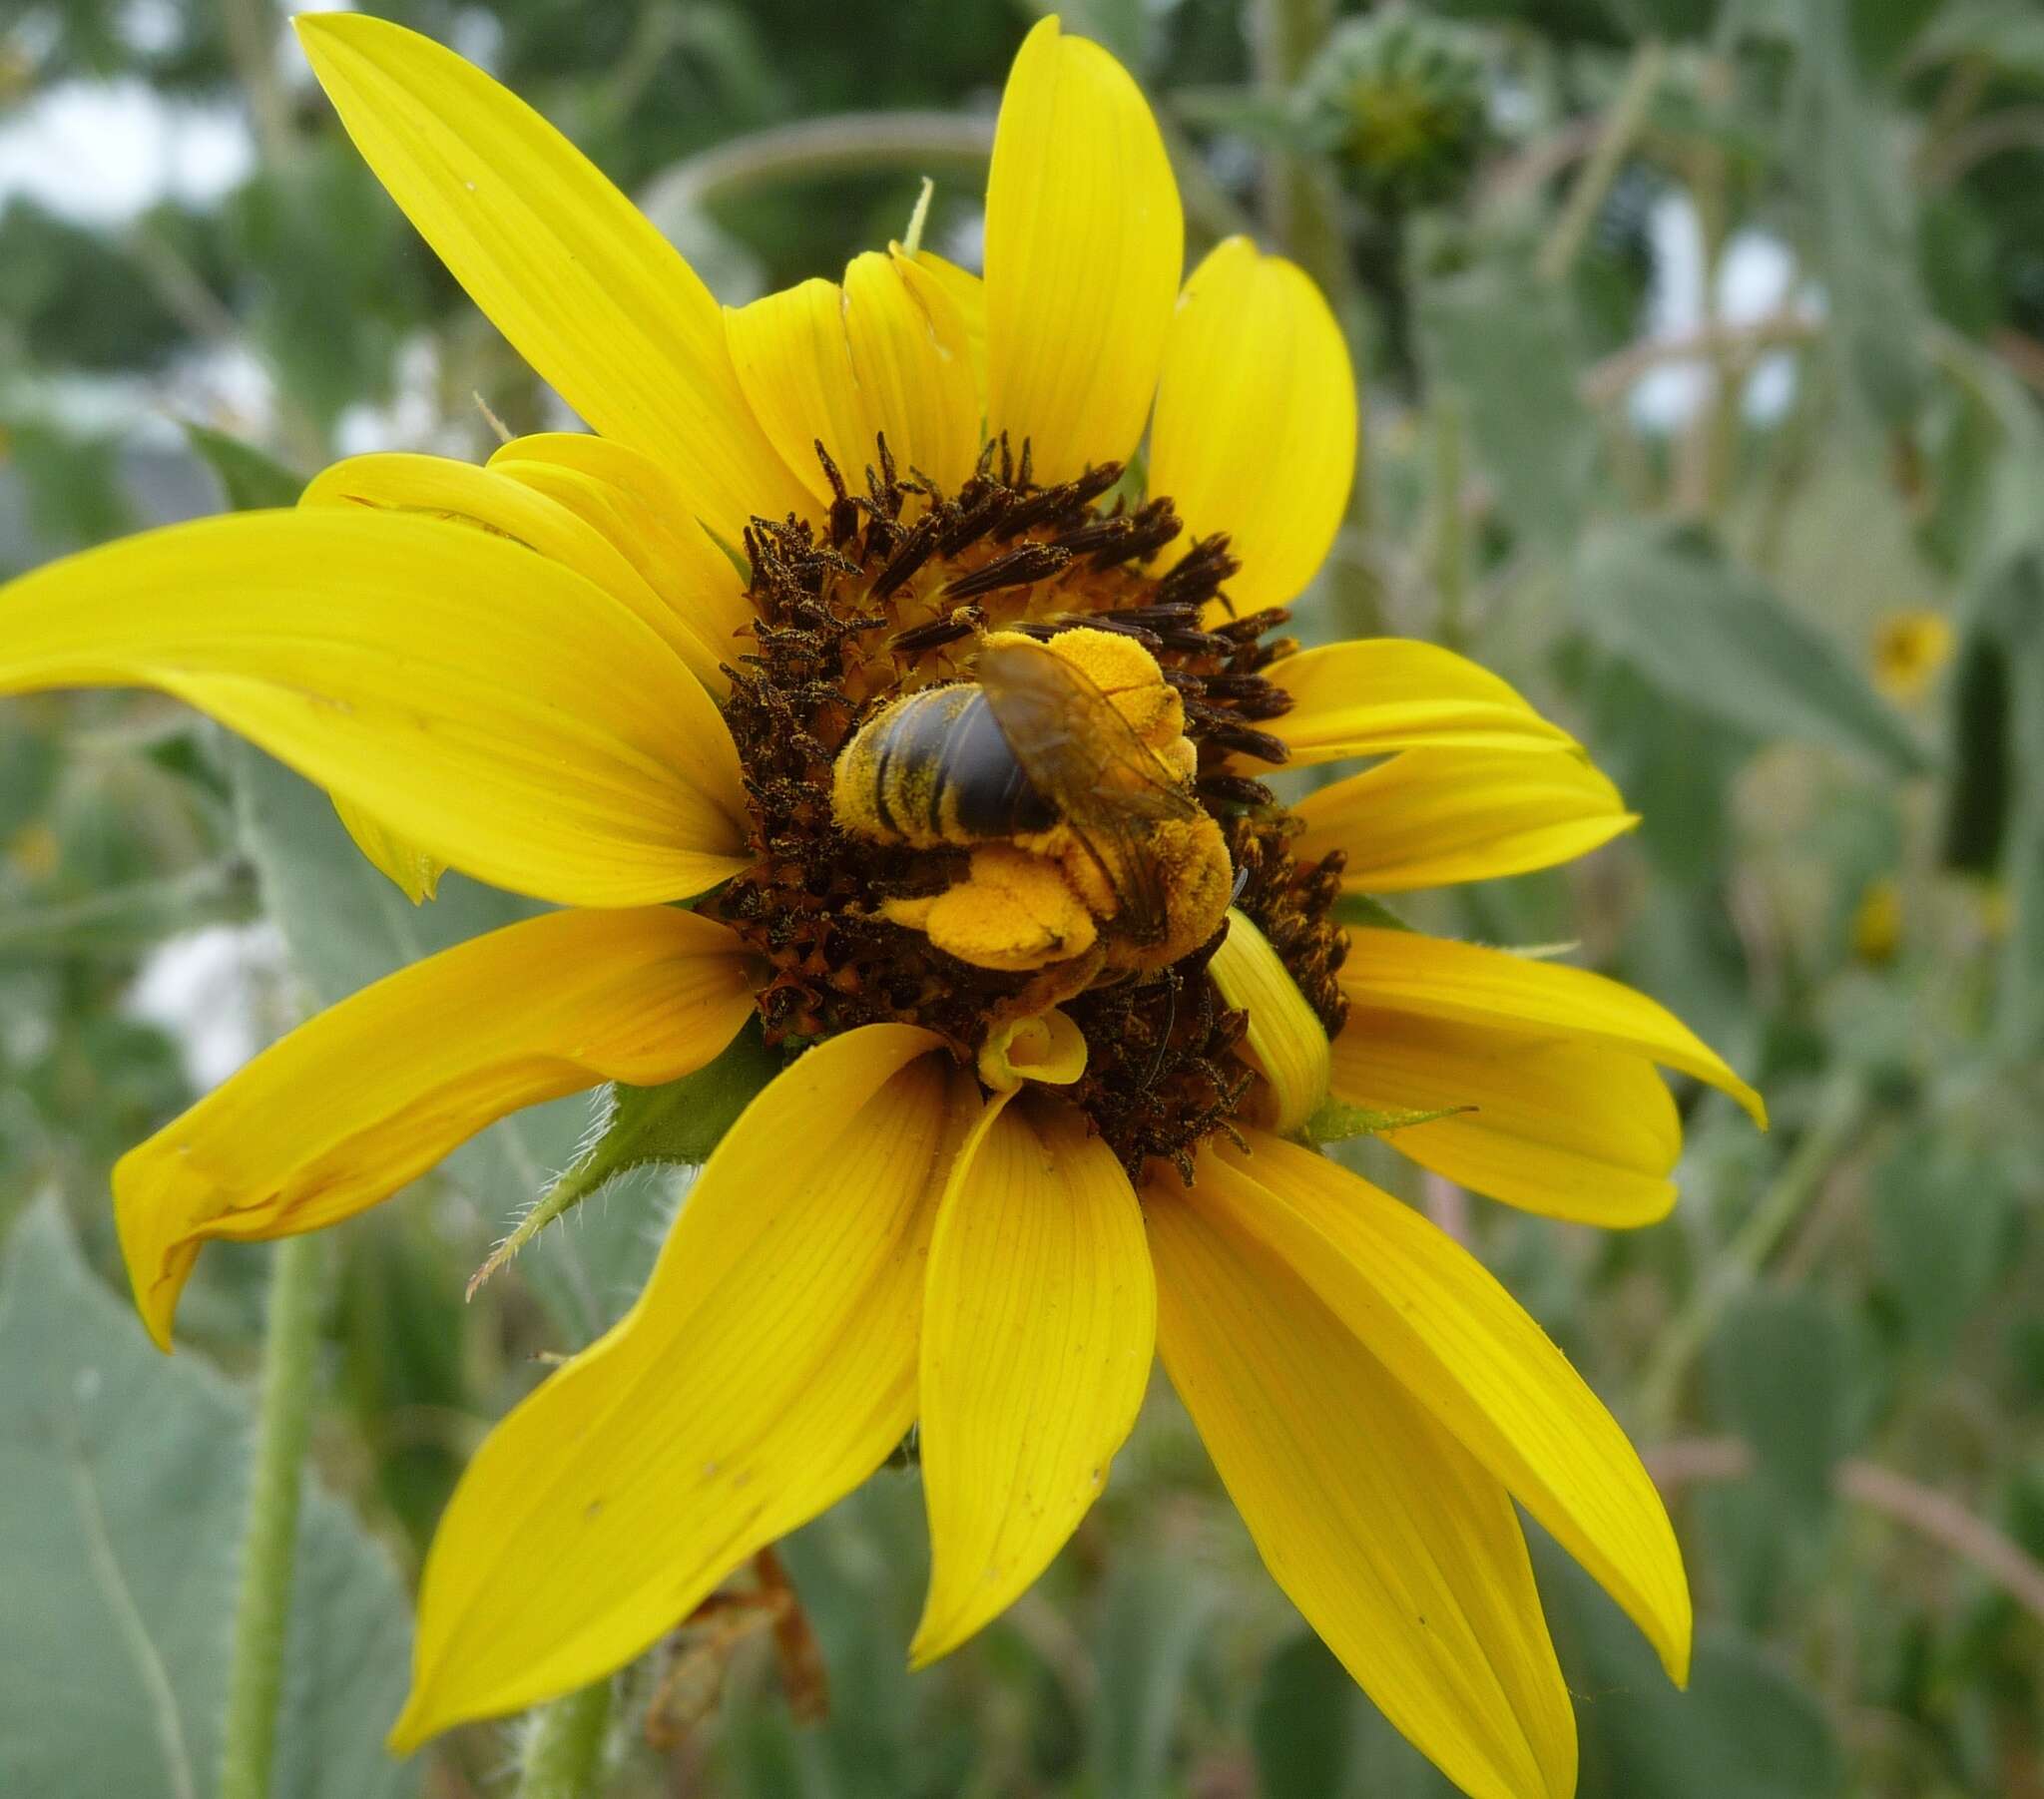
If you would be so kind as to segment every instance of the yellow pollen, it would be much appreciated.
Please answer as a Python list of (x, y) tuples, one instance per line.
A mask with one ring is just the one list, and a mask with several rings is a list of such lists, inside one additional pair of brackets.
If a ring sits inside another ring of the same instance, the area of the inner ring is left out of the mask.
[(923, 932), (937, 948), (975, 966), (1005, 972), (1028, 972), (1085, 954), (1093, 948), (1099, 934), (1094, 916), (1076, 895), (1056, 863), (1010, 844), (989, 844), (971, 851), (968, 876), (934, 897), (887, 899), (881, 909), (884, 918)]

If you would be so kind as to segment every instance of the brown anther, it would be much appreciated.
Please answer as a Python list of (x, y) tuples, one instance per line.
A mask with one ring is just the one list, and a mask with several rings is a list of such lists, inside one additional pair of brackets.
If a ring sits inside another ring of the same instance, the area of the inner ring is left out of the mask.
[(940, 592), (939, 598), (956, 600), (990, 594), (1006, 588), (1024, 587), (1047, 580), (1063, 571), (1072, 560), (1071, 552), (1048, 544), (1032, 544), (1017, 549), (949, 582)]

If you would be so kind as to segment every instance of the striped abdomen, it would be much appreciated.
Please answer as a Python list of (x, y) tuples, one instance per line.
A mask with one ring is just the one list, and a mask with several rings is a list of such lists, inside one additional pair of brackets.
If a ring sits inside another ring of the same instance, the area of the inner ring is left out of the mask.
[(956, 683), (923, 689), (896, 700), (866, 722), (838, 756), (833, 773), (833, 811), (840, 826), (870, 838), (922, 847), (996, 840), (1045, 830), (1058, 821), (1056, 811), (1029, 781), (977, 684)]

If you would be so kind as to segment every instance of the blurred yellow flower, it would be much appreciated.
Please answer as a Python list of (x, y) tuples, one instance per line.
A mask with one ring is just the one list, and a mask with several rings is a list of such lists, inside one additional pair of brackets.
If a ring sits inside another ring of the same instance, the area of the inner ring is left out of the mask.
[(1905, 703), (1920, 697), (1952, 655), (1953, 631), (1942, 615), (1922, 609), (1904, 609), (1887, 613), (1876, 629), (1873, 640), (1873, 672), (1876, 685), (1890, 697)]
[(9, 841), (6, 849), (7, 861), (14, 872), (30, 882), (41, 881), (54, 872), (58, 866), (60, 847), (56, 833), (47, 822), (36, 820), (20, 828)]
[(1893, 878), (1881, 877), (1868, 883), (1853, 911), (1849, 928), (1852, 951), (1859, 960), (1873, 964), (1884, 964), (1892, 960), (1900, 944), (1903, 927), (1903, 909), (1899, 890)]
[(2013, 907), (2006, 884), (1998, 879), (1987, 879), (1978, 883), (1974, 889), (1981, 929), (1990, 942), (2000, 942), (2007, 937), (2014, 916)]
[[(1658, 1064), (1762, 1104), (1716, 1054), (1654, 1002), (1587, 971), (1388, 927), (1339, 928), (1340, 897), (1491, 878), (1571, 860), (1634, 822), (1579, 746), (1497, 677), (1434, 646), (1377, 639), (1303, 651), (1278, 632), (1341, 519), (1357, 447), (1354, 382), (1339, 329), (1296, 267), (1232, 238), (1184, 280), (1180, 201), (1150, 109), (1114, 59), (1045, 19), (1023, 43), (1002, 105), (987, 201), (985, 279), (901, 245), (738, 310), (721, 309), (670, 244), (550, 125), (450, 51), (375, 18), (308, 14), (296, 26), (318, 77), (381, 182), (505, 335), (596, 429), (516, 438), (479, 468), (428, 456), (365, 455), (323, 472), (295, 510), (205, 521), (86, 553), (0, 593), (0, 691), (92, 682), (157, 685), (211, 712), (328, 788), (364, 851), (418, 899), (447, 866), (564, 907), (408, 967), (310, 1022), (121, 1161), (115, 1202), (140, 1310), (161, 1343), (202, 1244), (317, 1229), (375, 1204), (498, 1116), (602, 1081), (656, 1087), (705, 1066), (755, 1014), (788, 1057), (703, 1168), (633, 1311), (513, 1410), (467, 1469), (424, 1570), (413, 1687), (396, 1746), (603, 1676), (662, 1636), (742, 1562), (863, 1481), (918, 1423), (934, 1562), (915, 1662), (957, 1646), (1036, 1578), (1102, 1488), (1160, 1354), (1275, 1575), (1390, 1719), (1472, 1795), (1567, 1795), (1575, 1783), (1575, 1724), (1532, 1579), (1515, 1501), (1585, 1564), (1685, 1678), (1692, 1612), (1676, 1539), (1638, 1456), (1569, 1363), (1476, 1259), (1420, 1216), (1285, 1132), (1330, 1099), (1361, 1114), (1445, 1113), (1395, 1139), (1419, 1164), (1509, 1204), (1613, 1227), (1651, 1222), (1672, 1205), (1680, 1124)], [(840, 829), (831, 768), (856, 726), (936, 682), (971, 681), (984, 634), (1019, 631), (1077, 657), (1111, 807), (1074, 790), (1050, 822), (1020, 724), (1004, 714), (963, 747), (982, 684), (916, 754), (927, 815)], [(1153, 967), (1143, 914), (1168, 915), (1188, 873), (1144, 847), (1156, 819), (1223, 834), (1243, 930)], [(1256, 773), (1336, 759), (1373, 763), (1285, 811)], [(943, 901), (1005, 910), (979, 964), (941, 948)], [(1149, 422), (1149, 501), (1100, 510)]]

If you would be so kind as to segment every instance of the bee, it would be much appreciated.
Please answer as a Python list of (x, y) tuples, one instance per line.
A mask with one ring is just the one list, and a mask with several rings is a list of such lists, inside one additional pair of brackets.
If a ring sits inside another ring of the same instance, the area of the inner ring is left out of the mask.
[(967, 962), (1007, 971), (1035, 970), (1084, 958), (1093, 966), (1133, 971), (1167, 966), (1205, 943), (1225, 917), (1234, 875), (1224, 838), (1193, 792), (1194, 747), (1185, 736), (1183, 705), (1148, 652), (1125, 635), (1078, 627), (1041, 643), (1017, 633), (990, 634), (979, 646), (970, 680), (923, 688), (889, 702), (860, 726), (833, 768), (833, 815), (842, 829), (875, 842), (970, 851), (969, 873), (938, 895), (886, 900), (881, 911)]

